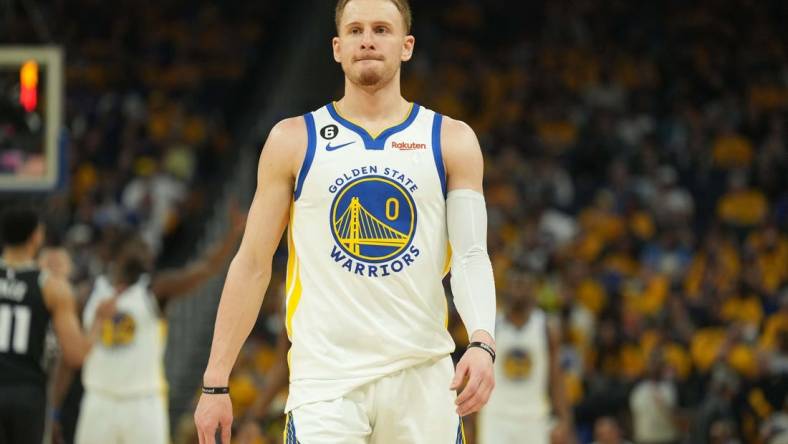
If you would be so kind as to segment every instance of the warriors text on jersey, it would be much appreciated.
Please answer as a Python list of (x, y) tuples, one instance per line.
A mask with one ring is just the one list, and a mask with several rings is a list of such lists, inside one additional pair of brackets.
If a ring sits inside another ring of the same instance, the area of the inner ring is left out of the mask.
[(445, 356), (455, 348), (446, 326), (447, 309), (442, 280), (449, 266), (449, 256), (445, 206), (446, 182), (440, 144), (441, 115), (414, 103), (404, 122), (375, 135), (342, 117), (333, 103), (304, 116), (308, 133), (308, 147), (296, 184), (288, 234), (287, 314), (286, 325), (292, 344), (289, 356), (291, 385), (286, 411), (307, 403), (336, 398), (368, 382), (433, 358)]
[[(84, 387), (89, 390), (118, 397), (162, 394), (166, 388), (163, 370), (164, 335), (157, 302), (149, 290), (147, 277), (143, 277), (137, 282), (118, 295), (115, 314), (112, 319), (103, 321), (100, 333), (100, 339), (92, 349), (85, 361), (82, 374)], [(86, 328), (90, 328), (95, 319), (96, 309), (101, 302), (115, 295), (115, 290), (106, 278), (100, 277), (95, 281), (94, 289), (84, 310), (84, 323)]]
[(45, 345), (46, 334), (49, 327), (50, 315), (45, 305), (41, 288), (45, 280), (45, 274), (32, 264), (24, 267), (9, 267), (0, 260), (0, 386), (37, 385), (44, 387), (46, 379), (42, 363)]
[(531, 312), (526, 323), (520, 327), (513, 325), (503, 316), (499, 317), (496, 329), (496, 350), (498, 358), (495, 364), (495, 375), (496, 387), (485, 409), (493, 415), (515, 419), (527, 418), (531, 419), (548, 418), (550, 406), (548, 399), (549, 363), (549, 350), (546, 315), (542, 310), (534, 308)]

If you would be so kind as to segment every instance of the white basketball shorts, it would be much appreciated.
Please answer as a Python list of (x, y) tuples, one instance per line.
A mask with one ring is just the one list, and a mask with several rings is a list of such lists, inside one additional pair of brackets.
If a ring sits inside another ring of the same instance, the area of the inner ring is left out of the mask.
[(465, 444), (461, 420), (457, 414), (455, 405), (456, 393), (449, 387), (455, 371), (450, 357), (446, 356), (389, 375), (365, 385), (338, 399), (302, 405), (289, 412), (284, 433), (284, 444)]
[(81, 403), (75, 439), (75, 444), (111, 444), (122, 443), (165, 444), (169, 443), (169, 433), (168, 414), (165, 400), (162, 395), (158, 395), (123, 398), (114, 397), (99, 393), (86, 391)]

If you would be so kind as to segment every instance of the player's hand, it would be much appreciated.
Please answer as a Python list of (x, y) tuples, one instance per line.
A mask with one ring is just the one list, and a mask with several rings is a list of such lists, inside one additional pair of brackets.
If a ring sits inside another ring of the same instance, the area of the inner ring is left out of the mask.
[(221, 444), (230, 444), (231, 434), (231, 428), (233, 420), (232, 407), (231, 401), (228, 394), (202, 394), (199, 400), (195, 413), (194, 418), (199, 440), (199, 444), (216, 444), (215, 439), (217, 429), (221, 429)]
[(96, 313), (96, 320), (106, 320), (110, 319), (114, 316), (117, 311), (117, 297), (113, 297), (107, 299), (103, 301), (97, 306)]
[(56, 419), (52, 421), (51, 430), (51, 444), (65, 444), (65, 440), (63, 436), (62, 426), (59, 420)]
[[(463, 383), (468, 380), (455, 402), (457, 406), (457, 413), (462, 416), (477, 412), (486, 404), (495, 385), (493, 366), (493, 362), (490, 354), (479, 348), (470, 348), (464, 353), (457, 366), (450, 389), (456, 390), (462, 387)], [(489, 338), (485, 343), (491, 343), (493, 338)]]
[(74, 267), (72, 258), (66, 249), (61, 247), (48, 247), (41, 250), (38, 261), (39, 267), (58, 277), (67, 280), (70, 278)]

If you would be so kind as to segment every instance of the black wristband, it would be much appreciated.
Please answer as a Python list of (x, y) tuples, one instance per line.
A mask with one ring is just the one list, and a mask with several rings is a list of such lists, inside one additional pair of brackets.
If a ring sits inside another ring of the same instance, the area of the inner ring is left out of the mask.
[(203, 386), (202, 389), (202, 393), (205, 394), (229, 394), (229, 387), (207, 387)]
[(487, 352), (491, 356), (493, 363), (495, 362), (496, 354), (493, 348), (489, 345), (483, 342), (477, 342), (472, 342), (467, 345), (466, 350), (475, 347), (480, 348)]

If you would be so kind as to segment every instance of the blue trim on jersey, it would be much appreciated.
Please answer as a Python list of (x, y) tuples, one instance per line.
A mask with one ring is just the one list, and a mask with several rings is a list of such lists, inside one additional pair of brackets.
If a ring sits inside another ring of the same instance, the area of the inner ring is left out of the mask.
[(407, 128), (414, 121), (420, 110), (420, 106), (416, 103), (414, 103), (410, 113), (406, 120), (400, 124), (386, 129), (375, 138), (370, 135), (367, 130), (343, 118), (336, 110), (333, 103), (329, 103), (326, 107), (332, 118), (347, 128), (357, 133), (362, 139), (366, 149), (375, 150), (383, 150), (385, 141), (390, 136)]
[(437, 170), (439, 177), (443, 194), (446, 198), (447, 192), (446, 173), (442, 157), (441, 140), (441, 129), (443, 116), (439, 113), (435, 113), (432, 129), (432, 148)]
[(305, 180), (314, 158), (316, 147), (316, 138), (314, 118), (310, 112), (304, 115), (308, 137), (307, 146), (304, 160), (297, 181), (294, 192), (294, 200), (298, 200)]

